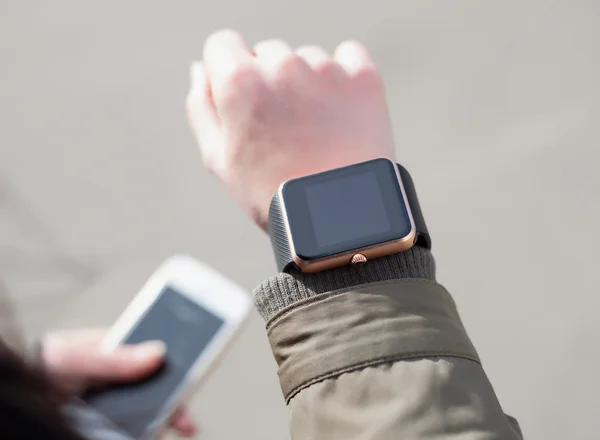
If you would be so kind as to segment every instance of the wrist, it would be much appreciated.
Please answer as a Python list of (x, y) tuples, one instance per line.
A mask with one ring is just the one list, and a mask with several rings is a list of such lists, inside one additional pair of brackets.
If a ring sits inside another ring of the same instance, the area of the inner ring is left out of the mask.
[(305, 273), (320, 272), (338, 267), (401, 253), (415, 245), (431, 249), (431, 239), (420, 206), (412, 178), (405, 168), (385, 158), (378, 158), (372, 160), (286, 181), (272, 199), (269, 211), (269, 232), (278, 270), (282, 272), (294, 267)]
[(414, 246), (409, 250), (368, 261), (362, 264), (345, 266), (316, 273), (305, 273), (293, 268), (267, 280), (259, 285), (254, 292), (254, 302), (259, 312), (267, 321), (282, 310), (294, 304), (322, 293), (349, 288), (360, 285), (398, 279), (422, 279), (435, 281), (435, 262), (431, 253), (428, 249), (418, 246)]

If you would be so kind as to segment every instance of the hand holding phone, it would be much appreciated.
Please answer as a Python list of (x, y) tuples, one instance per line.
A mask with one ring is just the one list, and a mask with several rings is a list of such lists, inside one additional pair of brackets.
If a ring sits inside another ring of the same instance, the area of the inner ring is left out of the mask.
[(133, 382), (116, 384), (100, 389), (89, 390), (81, 396), (83, 400), (120, 430), (134, 438), (143, 440), (153, 438), (175, 410), (190, 393), (193, 385), (199, 382), (231, 340), (250, 310), (249, 295), (239, 287), (206, 265), (185, 256), (176, 256), (166, 261), (150, 279), (126, 309), (103, 341), (103, 349), (110, 351), (123, 344), (136, 344), (154, 340), (163, 341), (167, 347), (164, 362), (157, 372), (144, 379)]
[[(42, 340), (40, 347), (40, 360), (48, 376), (59, 389), (69, 393), (78, 393), (90, 383), (100, 384), (105, 383), (120, 383), (139, 380), (151, 375), (161, 367), (167, 349), (162, 341), (151, 341), (140, 344), (119, 346), (115, 350), (108, 352), (101, 350), (101, 344), (107, 334), (107, 329), (78, 329), (48, 333)], [(197, 430), (197, 426), (192, 418), (183, 407), (179, 407), (169, 420), (169, 426), (179, 435), (185, 437), (194, 435)], [(85, 438), (94, 438), (84, 430)]]

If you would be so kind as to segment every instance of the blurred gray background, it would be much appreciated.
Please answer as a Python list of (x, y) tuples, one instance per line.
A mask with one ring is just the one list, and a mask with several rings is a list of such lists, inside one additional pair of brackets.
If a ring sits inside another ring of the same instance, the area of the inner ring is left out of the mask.
[[(600, 5), (596, 0), (483, 2), (479, 1), (320, 0), (118, 1), (58, 1), (0, 2), (0, 285), (3, 316), (32, 336), (50, 328), (110, 325), (156, 266), (173, 252), (187, 252), (209, 263), (249, 289), (275, 271), (268, 241), (234, 204), (220, 185), (203, 169), (183, 113), (190, 61), (201, 56), (204, 37), (221, 26), (243, 31), (250, 44), (264, 38), (281, 37), (293, 44), (318, 43), (331, 50), (342, 40), (354, 37), (368, 44), (386, 80), (399, 157), (413, 173), (434, 241), (439, 280), (452, 292), (505, 410), (519, 418), (528, 439), (593, 439), (600, 428), (598, 395), (600, 278), (599, 223)], [(193, 401), (204, 439), (289, 439), (286, 412), (261, 319), (255, 313), (248, 328)]]

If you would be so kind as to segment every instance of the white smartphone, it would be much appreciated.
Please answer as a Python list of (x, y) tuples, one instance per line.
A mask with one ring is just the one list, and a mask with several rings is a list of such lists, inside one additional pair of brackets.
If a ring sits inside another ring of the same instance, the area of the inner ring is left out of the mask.
[(189, 395), (194, 387), (216, 361), (247, 316), (251, 307), (249, 294), (213, 269), (187, 256), (175, 256), (167, 260), (152, 276), (118, 319), (103, 342), (105, 350), (112, 350), (122, 344), (134, 344), (150, 340), (161, 340), (165, 342), (167, 350), (163, 367), (154, 375), (136, 383), (118, 384), (84, 393), (81, 398), (117, 428), (137, 440), (145, 440), (153, 438), (159, 433), (172, 413)]

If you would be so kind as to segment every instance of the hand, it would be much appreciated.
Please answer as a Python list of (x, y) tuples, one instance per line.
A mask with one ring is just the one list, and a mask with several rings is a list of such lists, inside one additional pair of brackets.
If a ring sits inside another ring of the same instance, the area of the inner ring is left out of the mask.
[[(152, 341), (137, 345), (122, 346), (111, 352), (105, 352), (101, 350), (101, 342), (107, 332), (100, 330), (78, 330), (52, 333), (43, 338), (41, 350), (41, 360), (50, 377), (65, 391), (74, 392), (92, 384), (102, 383), (135, 381), (146, 377), (161, 366), (165, 352), (165, 345), (159, 341)], [(181, 408), (175, 412), (170, 421), (170, 426), (180, 435), (186, 437), (193, 436), (197, 430), (197, 426), (186, 411)]]
[(192, 63), (191, 86), (187, 100), (188, 119), (199, 143), (205, 164), (227, 187), (240, 204), (259, 226), (266, 230), (270, 200), (282, 182), (289, 179), (379, 157), (394, 159), (394, 149), (383, 83), (368, 52), (360, 43), (351, 41), (340, 44), (332, 57), (318, 46), (305, 46), (293, 51), (281, 40), (271, 40), (258, 43), (251, 52), (241, 34), (225, 29), (210, 36), (205, 43), (203, 61)]

